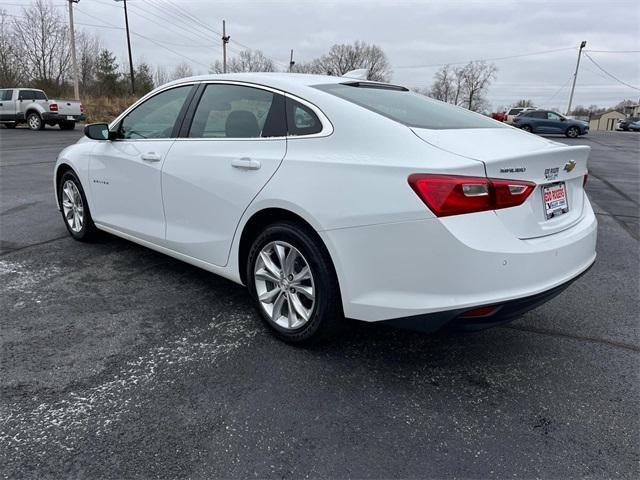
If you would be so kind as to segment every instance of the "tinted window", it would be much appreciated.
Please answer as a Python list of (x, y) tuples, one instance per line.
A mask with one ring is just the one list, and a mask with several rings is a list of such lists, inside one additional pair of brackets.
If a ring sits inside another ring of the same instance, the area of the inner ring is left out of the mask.
[(437, 101), (399, 87), (373, 87), (369, 85), (363, 86), (361, 82), (353, 84), (334, 84), (316, 85), (315, 88), (329, 93), (396, 121), (411, 127), (434, 129), (493, 128), (509, 128), (501, 123), (459, 107)]
[(308, 107), (292, 99), (287, 98), (287, 119), (288, 135), (308, 135), (321, 132), (323, 127), (321, 122), (315, 113)]
[(34, 99), (34, 92), (31, 90), (21, 90), (19, 93), (19, 99), (22, 100), (30, 100)]
[(47, 98), (44, 92), (40, 91), (33, 91), (33, 95), (35, 100), (47, 100)]
[(508, 115), (515, 115), (519, 114), (522, 110), (522, 108), (512, 108), (508, 113)]
[(137, 107), (124, 118), (121, 123), (119, 132), (120, 138), (129, 139), (164, 138), (171, 138), (173, 128), (192, 86), (188, 85), (171, 89), (160, 93), (147, 100)]
[(194, 115), (189, 132), (189, 137), (196, 138), (252, 138), (282, 136), (286, 133), (285, 124), (284, 97), (262, 89), (239, 85), (223, 84), (209, 84), (204, 91)]
[(526, 113), (526, 116), (534, 118), (543, 119), (547, 119), (547, 113), (542, 111), (534, 111)]
[(8, 101), (12, 99), (13, 90), (9, 89), (5, 90), (0, 90), (0, 101)]

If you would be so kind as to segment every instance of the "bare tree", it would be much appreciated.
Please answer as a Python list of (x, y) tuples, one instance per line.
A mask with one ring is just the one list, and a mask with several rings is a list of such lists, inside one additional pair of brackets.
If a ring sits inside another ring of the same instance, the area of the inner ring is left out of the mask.
[(294, 73), (317, 74), (321, 74), (326, 75), (327, 73), (320, 61), (320, 59), (316, 59), (309, 62), (302, 62), (296, 63), (293, 67), (291, 71)]
[(318, 70), (331, 75), (341, 76), (352, 70), (366, 68), (369, 70), (368, 75), (369, 80), (388, 82), (391, 77), (391, 73), (390, 65), (383, 50), (378, 45), (370, 45), (364, 42), (357, 41), (353, 44), (336, 44), (331, 47), (329, 53), (316, 60), (315, 66)]
[(20, 60), (21, 56), (21, 51), (20, 44), (17, 42), (10, 25), (5, 11), (0, 9), (0, 88), (17, 86), (23, 82), (25, 74), (23, 64)]
[(159, 64), (156, 68), (154, 75), (154, 83), (156, 87), (158, 87), (170, 81), (170, 77), (167, 71), (165, 66)]
[(70, 51), (68, 37), (68, 25), (53, 4), (44, 0), (35, 0), (29, 8), (24, 8), (22, 17), (14, 19), (13, 23), (16, 40), (23, 46), (22, 59), (34, 85), (46, 89), (54, 95), (60, 94), (66, 77), (70, 59)]
[(486, 105), (485, 96), (489, 86), (495, 77), (497, 70), (496, 64), (488, 64), (483, 61), (478, 62), (471, 62), (464, 67), (461, 72), (462, 83), (466, 101), (464, 106), (470, 110), (475, 111), (481, 111)]
[(520, 99), (522, 100), (518, 100), (513, 106), (514, 107), (524, 107), (522, 108), (529, 107), (534, 107), (534, 104), (532, 100), (526, 99)]
[[(242, 72), (271, 72), (276, 71), (274, 62), (263, 54), (260, 50), (252, 50), (248, 49), (240, 52), (237, 57), (233, 57), (227, 61), (227, 72), (231, 73)], [(218, 59), (210, 68), (209, 72), (218, 74), (223, 73), (223, 65)]]
[(447, 65), (443, 66), (435, 75), (434, 82), (431, 88), (431, 96), (436, 99), (457, 105), (462, 106), (474, 111), (481, 111), (487, 107), (485, 96), (488, 89), (495, 76), (497, 69), (494, 64), (487, 64), (484, 62), (471, 62), (463, 67), (454, 69)]
[(169, 80), (174, 80), (183, 78), (193, 76), (193, 70), (190, 65), (185, 62), (182, 62), (176, 66), (173, 71), (169, 77)]
[(102, 44), (100, 39), (97, 35), (93, 35), (85, 31), (76, 32), (76, 46), (80, 88), (85, 94), (92, 89), (95, 80), (97, 60), (99, 54), (102, 50)]

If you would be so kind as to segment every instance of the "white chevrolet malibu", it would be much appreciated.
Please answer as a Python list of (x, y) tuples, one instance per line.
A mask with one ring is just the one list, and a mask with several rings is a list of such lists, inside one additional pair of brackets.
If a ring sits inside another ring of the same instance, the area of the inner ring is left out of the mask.
[(259, 73), (192, 77), (161, 86), (134, 104), (111, 123), (87, 125), (84, 139), (62, 151), (55, 166), (54, 181), (58, 205), (71, 237), (84, 241), (101, 229), (246, 285), (266, 324), (284, 340), (300, 343), (328, 332), (345, 318), (388, 322), (424, 330), (445, 327), (479, 329), (508, 321), (554, 297), (594, 263), (597, 220), (584, 190), (589, 147), (568, 146), (535, 136), (466, 110), (420, 96), (403, 87), (342, 77)]

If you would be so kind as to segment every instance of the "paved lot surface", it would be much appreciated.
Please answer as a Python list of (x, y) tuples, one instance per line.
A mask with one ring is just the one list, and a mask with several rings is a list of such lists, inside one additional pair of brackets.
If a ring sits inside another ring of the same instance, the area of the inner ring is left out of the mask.
[(50, 176), (56, 153), (80, 135), (51, 129), (40, 132), (0, 130), (0, 473), (6, 478), (175, 478), (247, 477), (474, 478), (637, 478), (640, 473), (639, 369), (640, 365), (638, 228), (640, 134), (596, 133), (572, 142), (592, 145), (590, 192), (599, 209), (599, 262), (561, 296), (509, 326), (467, 336), (427, 335), (353, 323), (335, 343), (309, 349), (292, 348), (272, 338), (259, 323), (243, 288), (188, 265), (107, 235), (94, 244), (80, 244), (69, 239), (54, 204)]

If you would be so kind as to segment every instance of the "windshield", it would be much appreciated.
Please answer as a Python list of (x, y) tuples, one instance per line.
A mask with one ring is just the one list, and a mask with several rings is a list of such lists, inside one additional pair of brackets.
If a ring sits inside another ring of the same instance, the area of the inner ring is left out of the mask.
[(396, 121), (411, 127), (430, 129), (504, 128), (508, 128), (501, 123), (465, 109), (435, 100), (400, 87), (374, 84), (354, 83), (350, 84), (329, 84), (317, 85), (313, 87), (341, 98)]

